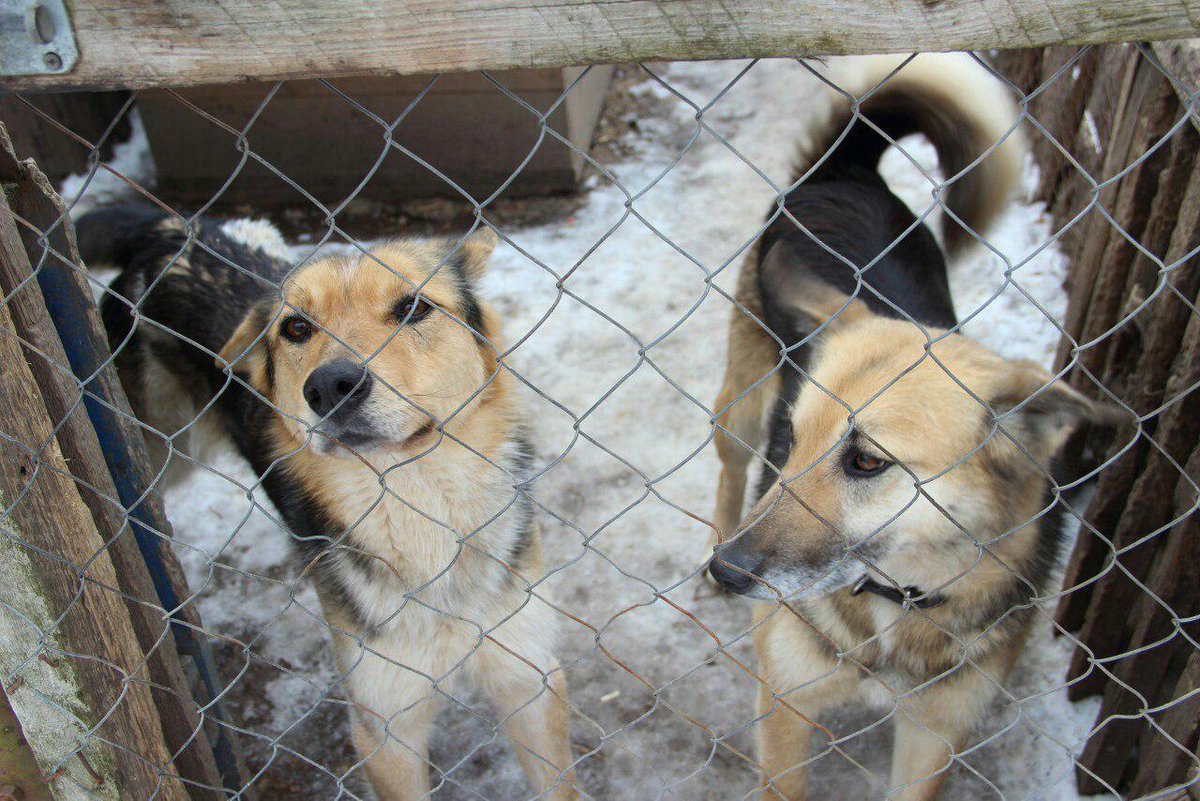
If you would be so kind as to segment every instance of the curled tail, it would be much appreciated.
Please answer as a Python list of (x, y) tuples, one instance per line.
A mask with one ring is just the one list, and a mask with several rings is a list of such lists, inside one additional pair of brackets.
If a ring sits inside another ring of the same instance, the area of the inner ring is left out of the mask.
[[(944, 220), (943, 242), (951, 254), (973, 239), (969, 231), (984, 232), (1004, 208), (1022, 179), (1025, 143), (1016, 125), (1020, 111), (1002, 83), (968, 54), (922, 54), (910, 60), (903, 56), (877, 56), (849, 59), (834, 70), (834, 83), (860, 101), (860, 114), (894, 140), (919, 132), (934, 145), (943, 177), (950, 183), (943, 200), (950, 213)], [(805, 182), (840, 179), (856, 168), (875, 171), (890, 142), (855, 116), (851, 99), (840, 95), (828, 120), (816, 129), (796, 165), (796, 179), (812, 171)], [(820, 157), (837, 145), (823, 162)]]

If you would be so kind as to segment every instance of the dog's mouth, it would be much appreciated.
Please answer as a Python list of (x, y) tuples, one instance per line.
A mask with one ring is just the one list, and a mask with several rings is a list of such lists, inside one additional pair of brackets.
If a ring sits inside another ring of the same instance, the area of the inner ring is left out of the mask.
[(759, 600), (793, 602), (825, 596), (853, 584), (858, 574), (854, 572), (853, 565), (849, 560), (828, 562), (818, 566), (807, 565), (779, 568), (765, 567), (759, 580), (755, 581), (740, 594), (752, 599)]
[(402, 441), (401, 446), (406, 448), (410, 448), (425, 444), (425, 441), (435, 434), (436, 424), (434, 420), (430, 419)]
[(436, 422), (431, 419), (406, 436), (398, 439), (392, 438), (371, 429), (349, 425), (339, 425), (326, 422), (313, 430), (318, 436), (318, 450), (324, 454), (331, 454), (339, 451), (358, 451), (376, 448), (398, 447), (407, 450), (424, 444), (436, 431)]

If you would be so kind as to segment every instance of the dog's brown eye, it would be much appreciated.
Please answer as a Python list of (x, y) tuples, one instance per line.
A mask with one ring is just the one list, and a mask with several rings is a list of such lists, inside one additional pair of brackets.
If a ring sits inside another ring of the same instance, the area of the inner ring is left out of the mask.
[(284, 320), (281, 326), (281, 333), (287, 339), (294, 342), (303, 342), (310, 338), (312, 334), (312, 327), (310, 323), (302, 317), (296, 316), (292, 316)]
[(409, 296), (399, 301), (392, 312), (396, 321), (400, 323), (414, 323), (424, 318), (432, 309), (432, 305), (423, 299), (415, 296)]
[(856, 451), (848, 454), (849, 458), (846, 460), (847, 470), (851, 475), (866, 476), (877, 474), (889, 467), (891, 463), (882, 458), (860, 451)]

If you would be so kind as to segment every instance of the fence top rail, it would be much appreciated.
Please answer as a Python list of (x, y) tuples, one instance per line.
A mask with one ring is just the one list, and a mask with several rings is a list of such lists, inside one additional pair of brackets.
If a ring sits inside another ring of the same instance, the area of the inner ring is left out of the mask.
[(328, 0), (68, 0), (80, 59), (69, 73), (5, 78), (0, 64), (0, 89), (15, 91), (140, 88), (262, 80), (416, 73), (735, 57), (813, 56), (892, 52), (971, 50), (1183, 38), (1200, 35), (1200, 0), (754, 0), (748, 3), (713, 0), (376, 0), (354, 3)]

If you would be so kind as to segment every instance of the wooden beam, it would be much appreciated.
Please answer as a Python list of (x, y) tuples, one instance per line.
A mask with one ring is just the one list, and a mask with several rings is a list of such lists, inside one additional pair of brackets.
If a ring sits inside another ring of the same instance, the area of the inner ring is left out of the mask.
[(694, 0), (380, 0), (352, 3), (339, 0), (74, 0), (68, 3), (80, 56), (74, 71), (61, 75), (16, 77), (0, 80), (0, 88), (23, 91), (180, 86), (243, 81), (578, 65), (638, 61), (985, 49), (1183, 38), (1200, 35), (1200, 0), (758, 0), (752, 3)]

